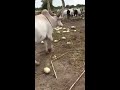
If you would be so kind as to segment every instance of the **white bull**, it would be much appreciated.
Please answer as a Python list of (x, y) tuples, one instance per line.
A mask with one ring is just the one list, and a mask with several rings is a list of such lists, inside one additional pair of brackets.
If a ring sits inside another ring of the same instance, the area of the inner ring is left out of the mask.
[[(52, 45), (53, 37), (52, 38), (53, 28), (55, 28), (57, 26), (63, 26), (63, 24), (61, 22), (61, 18), (59, 16), (61, 15), (59, 14), (56, 16), (51, 16), (47, 10), (46, 9), (42, 11), (40, 15), (36, 15), (35, 18), (35, 44), (40, 43), (38, 42), (44, 41), (45, 48), (47, 55), (50, 51), (51, 53), (52, 47), (53, 49)], [(38, 63), (35, 59), (35, 64), (39, 64)]]
[(81, 14), (81, 10), (80, 9), (76, 9), (78, 12), (79, 17)]
[(67, 18), (67, 9), (65, 9), (62, 14), (62, 16), (63, 18)]
[(79, 15), (80, 17), (81, 13), (81, 10), (77, 8), (75, 8), (74, 11), (74, 16), (78, 16)]
[(69, 9), (70, 11), (70, 15), (73, 16), (74, 14), (74, 9)]
[[(67, 11), (68, 9), (64, 9), (63, 13), (62, 11), (62, 16), (63, 18), (67, 18)], [(69, 9), (70, 13), (71, 16), (75, 15), (74, 14), (74, 10), (73, 9)]]

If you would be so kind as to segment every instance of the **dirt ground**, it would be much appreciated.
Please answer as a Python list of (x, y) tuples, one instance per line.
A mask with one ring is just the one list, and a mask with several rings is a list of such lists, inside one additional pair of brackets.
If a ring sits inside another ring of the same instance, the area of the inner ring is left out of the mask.
[[(69, 28), (72, 26), (76, 26), (76, 32), (73, 31), (75, 30), (70, 29), (70, 32), (62, 33), (63, 30), (59, 30), (62, 32), (60, 33), (56, 33), (56, 30), (54, 30), (53, 37), (54, 40), (60, 40), (59, 42), (55, 43), (53, 41), (54, 48), (54, 52), (49, 53), (51, 54), (46, 55), (45, 52), (44, 44), (39, 43), (36, 47), (35, 59), (40, 62), (40, 65), (35, 67), (35, 90), (69, 90), (69, 89), (71, 86), (80, 75), (82, 72), (84, 68), (85, 54), (85, 20), (82, 20), (79, 19), (75, 20), (69, 20), (63, 21), (64, 26), (65, 28)], [(85, 90), (85, 74), (83, 74), (83, 75), (71, 90)], [(50, 61), (53, 60), (53, 56), (56, 55), (56, 58), (65, 53), (68, 53), (58, 59), (54, 61), (53, 62), (56, 72), (58, 78), (56, 79), (54, 75), (54, 74)], [(43, 71), (44, 66), (45, 67), (49, 67), (51, 71), (49, 74), (45, 74)], [(64, 36), (66, 37), (66, 40), (61, 40), (61, 37)], [(72, 43), (69, 45), (66, 44), (68, 41)]]

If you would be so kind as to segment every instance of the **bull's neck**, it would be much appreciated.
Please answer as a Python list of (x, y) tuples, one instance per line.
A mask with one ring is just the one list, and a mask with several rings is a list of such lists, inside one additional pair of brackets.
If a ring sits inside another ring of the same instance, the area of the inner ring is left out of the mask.
[(55, 28), (57, 25), (56, 18), (55, 18), (51, 16), (47, 17), (46, 15), (46, 17), (50, 23), (53, 28)]

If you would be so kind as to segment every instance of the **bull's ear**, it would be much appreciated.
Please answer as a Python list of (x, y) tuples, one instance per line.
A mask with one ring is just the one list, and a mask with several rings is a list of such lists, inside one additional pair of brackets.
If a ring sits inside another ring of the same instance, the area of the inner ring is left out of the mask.
[(50, 9), (49, 14), (52, 16), (54, 16), (54, 14)]
[(57, 18), (60, 20), (61, 20), (64, 18), (62, 17)]

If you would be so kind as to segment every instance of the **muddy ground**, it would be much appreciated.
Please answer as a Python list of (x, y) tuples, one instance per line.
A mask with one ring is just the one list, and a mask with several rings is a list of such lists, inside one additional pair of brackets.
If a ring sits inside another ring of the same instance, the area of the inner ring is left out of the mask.
[[(85, 54), (85, 20), (82, 20), (78, 19), (76, 20), (67, 20), (63, 21), (63, 23), (65, 28), (70, 28), (70, 26), (76, 26), (76, 32), (73, 31), (75, 30), (70, 29), (70, 32), (63, 33), (57, 34), (55, 29), (53, 35), (54, 41), (55, 39), (60, 40), (60, 41), (56, 43), (53, 42), (54, 46), (54, 52), (53, 52), (48, 55), (45, 54), (44, 48), (44, 44), (38, 44), (36, 48), (35, 59), (40, 62), (40, 65), (35, 67), (35, 90), (69, 90), (70, 86), (72, 85), (82, 72), (84, 68)], [(83, 75), (71, 90), (85, 90), (85, 74), (83, 74)], [(56, 58), (65, 53), (68, 53), (58, 59), (54, 61), (53, 62), (56, 72), (58, 78), (56, 79), (54, 75), (50, 61), (53, 60), (53, 56), (56, 55)], [(43, 71), (44, 66), (45, 67), (49, 67), (51, 70), (52, 71), (48, 74), (45, 74)], [(66, 37), (66, 40), (61, 40), (61, 37), (64, 36)], [(68, 41), (72, 43), (69, 45), (66, 44)], [(64, 30), (60, 30), (61, 32)]]

